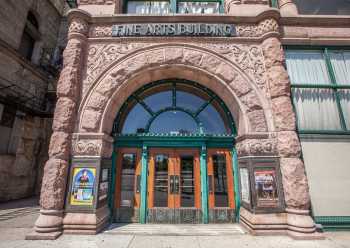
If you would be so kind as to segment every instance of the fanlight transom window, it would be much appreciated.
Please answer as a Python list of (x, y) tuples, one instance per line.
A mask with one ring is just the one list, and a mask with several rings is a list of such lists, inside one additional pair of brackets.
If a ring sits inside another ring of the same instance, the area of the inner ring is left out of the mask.
[(165, 82), (155, 82), (134, 93), (126, 102), (118, 115), (116, 124), (114, 128), (115, 132), (123, 134), (150, 133), (158, 133), (175, 135), (180, 134), (190, 135), (195, 134), (233, 134), (233, 121), (229, 112), (222, 101), (212, 92), (196, 83), (180, 80), (170, 80)]

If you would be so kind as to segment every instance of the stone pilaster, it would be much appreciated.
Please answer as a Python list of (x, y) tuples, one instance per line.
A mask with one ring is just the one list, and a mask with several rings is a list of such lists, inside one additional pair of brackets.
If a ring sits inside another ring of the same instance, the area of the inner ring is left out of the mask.
[(276, 133), (277, 147), (277, 153), (280, 158), (280, 164), (287, 216), (286, 221), (288, 232), (291, 236), (299, 238), (306, 238), (315, 233), (315, 225), (309, 214), (310, 202), (309, 189), (304, 164), (301, 158), (301, 145), (296, 132), (296, 118), (292, 106), (290, 94), (290, 83), (287, 71), (283, 66), (284, 60), (284, 55), (281, 42), (277, 37), (268, 38), (262, 43), (262, 47), (265, 59), (266, 74), (268, 81), (268, 85), (270, 93)]
[(279, 4), (280, 11), (282, 16), (297, 16), (298, 14), (298, 10), (296, 4), (292, 1), (294, 0), (278, 0)]
[(80, 89), (82, 56), (86, 43), (86, 38), (88, 31), (88, 24), (85, 15), (80, 12), (71, 12), (69, 16), (69, 26), (68, 43), (63, 55), (64, 57), (63, 69), (60, 76), (57, 87), (57, 93), (58, 99), (54, 116), (53, 125), (53, 132), (50, 143), (49, 152), (49, 159), (45, 166), (42, 186), (40, 203), (41, 207), (40, 215), (35, 224), (35, 233), (28, 235), (26, 239), (55, 239), (62, 233), (63, 213), (70, 154), (72, 143), (72, 134), (77, 113), (77, 109)]

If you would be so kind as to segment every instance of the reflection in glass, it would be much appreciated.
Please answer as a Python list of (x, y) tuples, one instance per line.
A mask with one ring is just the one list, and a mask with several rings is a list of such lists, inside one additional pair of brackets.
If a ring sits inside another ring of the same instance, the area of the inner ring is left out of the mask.
[(202, 14), (210, 14), (219, 13), (219, 2), (179, 2), (178, 5), (178, 13), (183, 13)]
[(226, 159), (225, 155), (213, 155), (212, 157), (213, 161), (214, 179), (214, 185), (215, 191), (214, 189), (215, 199), (215, 207), (228, 207), (228, 201), (227, 184), (226, 163)]
[(177, 106), (182, 107), (186, 109), (190, 110), (194, 112), (200, 108), (205, 101), (201, 98), (190, 93), (178, 90), (177, 92), (176, 90), (176, 96)]
[(350, 15), (350, 2), (347, 0), (294, 0), (294, 1), (297, 6), (299, 14), (312, 15)]
[(328, 74), (327, 66), (325, 61), (323, 53), (320, 51), (312, 51), (290, 50), (286, 52), (286, 63), (288, 72), (290, 79), (293, 84), (331, 84), (331, 80)]
[(134, 181), (135, 175), (136, 159), (136, 155), (134, 154), (123, 154), (122, 161), (121, 183), (121, 206), (127, 207), (131, 207), (133, 206), (134, 194)]
[(193, 156), (184, 156), (181, 159), (181, 207), (194, 207), (195, 202), (194, 195), (194, 190), (195, 192), (194, 185), (194, 167)]
[(168, 1), (128, 1), (127, 8), (127, 13), (130, 14), (166, 14), (170, 12), (170, 5)]
[(196, 133), (198, 128), (197, 124), (191, 116), (186, 113), (179, 111), (169, 111), (161, 114), (153, 121), (150, 127), (150, 132), (153, 133), (160, 133), (181, 134), (187, 134)]
[(344, 85), (350, 85), (350, 52), (334, 51), (333, 51), (329, 53), (330, 58), (334, 72), (337, 84)]
[(172, 92), (170, 91), (164, 91), (162, 92), (156, 93), (143, 99), (143, 100), (152, 110), (152, 111), (156, 112), (162, 109), (167, 107), (172, 106)]
[(205, 133), (214, 134), (221, 134), (226, 133), (228, 132), (225, 126), (225, 124), (221, 116), (217, 110), (211, 105), (208, 105), (198, 116), (200, 120), (203, 125), (205, 132)]
[(348, 90), (343, 89), (345, 90), (339, 90), (339, 96), (342, 109), (344, 116), (345, 121), (347, 129), (350, 129), (350, 92), (349, 88)]
[(163, 154), (160, 154), (155, 156), (155, 171), (154, 192), (154, 207), (167, 207), (168, 205), (168, 156)]
[(137, 103), (128, 114), (123, 126), (122, 132), (123, 134), (132, 133), (144, 133), (145, 131), (145, 127), (149, 118), (151, 117), (149, 113), (140, 105), (142, 104)]
[(336, 99), (333, 89), (311, 89), (293, 88), (292, 92), (295, 109), (297, 113), (298, 127), (303, 130), (337, 130), (341, 129), (339, 114), (337, 106)]

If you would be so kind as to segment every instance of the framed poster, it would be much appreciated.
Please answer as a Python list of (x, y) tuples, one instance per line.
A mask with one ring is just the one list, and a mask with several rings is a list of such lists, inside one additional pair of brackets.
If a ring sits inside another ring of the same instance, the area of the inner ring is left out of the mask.
[(71, 192), (70, 199), (70, 205), (87, 206), (91, 206), (93, 205), (94, 197), (94, 189), (96, 177), (96, 168), (81, 167), (77, 167), (73, 169), (73, 176)]
[(279, 201), (277, 188), (276, 177), (276, 170), (273, 168), (269, 169), (255, 169), (254, 172), (255, 189), (256, 193), (257, 206), (260, 207), (278, 207)]
[(241, 190), (241, 197), (242, 201), (247, 203), (250, 204), (250, 188), (249, 177), (249, 173), (247, 168), (240, 168), (240, 172)]

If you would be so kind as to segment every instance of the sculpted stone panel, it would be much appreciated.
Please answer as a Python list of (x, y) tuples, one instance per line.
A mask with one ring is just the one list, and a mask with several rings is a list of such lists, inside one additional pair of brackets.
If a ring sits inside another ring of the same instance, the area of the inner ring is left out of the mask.
[(112, 153), (113, 145), (113, 138), (108, 135), (104, 134), (92, 134), (86, 135), (77, 133), (73, 135), (72, 148), (72, 155), (75, 156), (91, 156), (106, 157), (110, 157)]
[(237, 143), (236, 147), (237, 151), (239, 157), (248, 156), (255, 156), (253, 155), (260, 156), (266, 156), (277, 155), (277, 143), (276, 139), (272, 138), (269, 138), (265, 139), (246, 139), (242, 141)]
[[(259, 45), (230, 44), (217, 42), (218, 43), (185, 43), (185, 45), (191, 45), (205, 48), (225, 57), (229, 61), (237, 65), (239, 65), (240, 69), (250, 76), (260, 89), (262, 89), (268, 94), (266, 87), (266, 81), (264, 77), (265, 70), (264, 63), (264, 58), (262, 50)], [(104, 43), (95, 43), (88, 46), (88, 57), (86, 69), (86, 75), (83, 81), (83, 95), (85, 95), (88, 90), (97, 78), (114, 62), (119, 59), (121, 59), (138, 50), (148, 47), (159, 45), (166, 45), (163, 43), (157, 43), (135, 42), (129, 43), (125, 42), (108, 44)], [(202, 58), (202, 53), (200, 52), (194, 56), (189, 57), (182, 53), (182, 50), (177, 52), (173, 52), (170, 50), (166, 53), (168, 57), (167, 60), (170, 63), (180, 62), (185, 63), (190, 63), (195, 65), (202, 63), (204, 67), (206, 63), (210, 63), (204, 59), (204, 60), (194, 61)], [(225, 81), (243, 81), (241, 75), (226, 67), (223, 64), (219, 69), (224, 71), (218, 74), (225, 76)], [(248, 93), (246, 88), (241, 88), (236, 90), (242, 92), (237, 94), (240, 94)], [(174, 56), (174, 58), (169, 58), (169, 56)], [(209, 64), (209, 68), (211, 71), (211, 67)]]
[[(265, 97), (256, 92), (253, 80), (249, 80), (245, 72), (250, 71), (248, 68), (252, 68), (257, 65), (262, 70), (262, 61), (254, 63), (253, 61), (260, 61), (252, 54), (263, 55), (259, 47), (242, 46), (227, 46), (225, 50), (221, 48), (221, 52), (215, 53), (211, 52), (219, 46), (210, 46), (206, 44), (206, 49), (189, 45), (174, 45), (168, 44), (165, 46), (154, 46), (149, 49), (135, 52), (128, 55), (126, 59), (122, 60), (118, 63), (113, 57), (123, 56), (121, 55), (115, 55), (113, 52), (109, 53), (111, 57), (102, 60), (98, 55), (96, 59), (91, 58), (90, 68), (98, 68), (98, 65), (109, 58), (112, 68), (104, 76), (97, 80), (95, 84), (90, 86), (90, 93), (86, 96), (86, 100), (81, 110), (82, 116), (80, 122), (80, 130), (84, 132), (99, 132), (102, 116), (109, 101), (112, 94), (126, 81), (142, 70), (147, 70), (148, 68), (163, 67), (167, 65), (176, 64), (187, 66), (191, 65), (212, 75), (221, 79), (229, 87), (239, 89), (237, 94), (245, 111), (255, 113), (254, 118), (259, 115), (257, 126), (252, 126), (253, 128), (257, 127), (257, 132), (267, 131), (267, 126), (264, 114), (264, 107), (260, 97)], [(105, 49), (101, 49), (99, 53), (102, 57), (106, 56)], [(100, 44), (109, 51), (117, 51), (116, 50)], [(122, 46), (119, 46), (120, 51), (124, 51), (129, 49), (122, 50)], [(224, 58), (220, 57), (222, 53), (226, 54)], [(246, 55), (239, 56), (242, 52)], [(227, 58), (231, 58), (232, 63)], [(242, 65), (243, 68), (238, 68)], [(233, 94), (230, 98), (234, 97)]]

